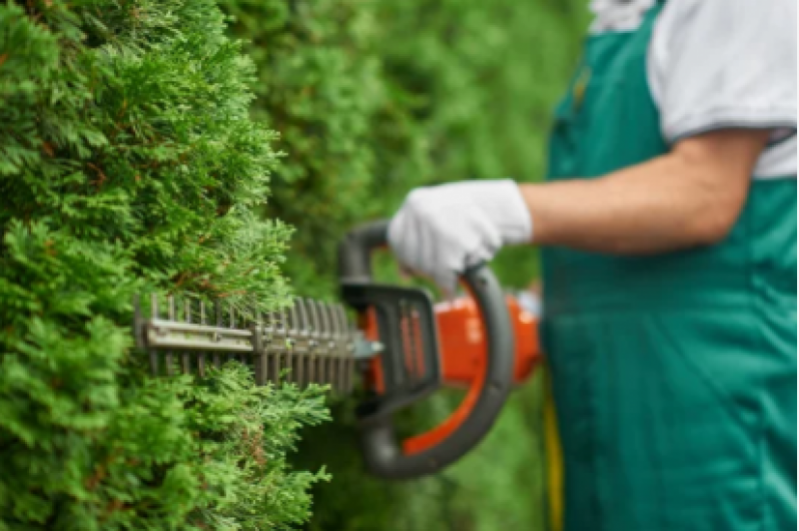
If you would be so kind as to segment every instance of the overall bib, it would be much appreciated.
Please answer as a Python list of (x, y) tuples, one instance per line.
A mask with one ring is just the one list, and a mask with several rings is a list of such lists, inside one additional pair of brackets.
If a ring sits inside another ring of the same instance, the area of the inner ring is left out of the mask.
[[(796, 276), (796, 175), (778, 179), (754, 180), (744, 209), (729, 236), (717, 245), (650, 257), (616, 257), (552, 247), (543, 251), (545, 289), (542, 340), (550, 363), (564, 465), (564, 528), (568, 531), (780, 531), (796, 528)], [(566, 98), (559, 105), (551, 142), (549, 178), (593, 178), (663, 155), (670, 149), (661, 136), (660, 117), (647, 83), (646, 58), (655, 18), (662, 7), (662, 1), (650, 10), (638, 31), (589, 36), (582, 65)]]

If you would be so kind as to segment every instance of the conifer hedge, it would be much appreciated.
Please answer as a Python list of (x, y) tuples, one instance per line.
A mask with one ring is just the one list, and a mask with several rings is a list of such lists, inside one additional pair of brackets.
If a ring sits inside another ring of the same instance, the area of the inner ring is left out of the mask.
[(289, 231), (283, 224), (262, 218), (269, 171), (275, 167), (274, 133), (248, 116), (254, 68), (227, 34), (223, 14), (212, 0), (32, 1), (0, 5), (0, 215), (0, 530), (76, 530), (281, 529), (306, 519), (310, 505), (307, 487), (325, 474), (294, 473), (286, 466), (286, 454), (294, 446), (299, 426), (321, 422), (327, 415), (318, 390), (255, 388), (245, 369), (230, 367), (201, 382), (185, 378), (148, 378), (131, 347), (131, 302), (135, 293), (149, 290), (227, 299), (272, 310), (287, 299), (288, 287), (279, 270)]
[[(219, 297), (268, 310), (285, 303), (291, 291), (330, 298), (335, 297), (335, 245), (347, 227), (364, 219), (390, 215), (412, 186), (466, 178), (540, 178), (550, 110), (570, 71), (584, 24), (584, 0), (71, 0), (30, 0), (0, 6), (0, 376), (0, 530), (283, 529), (299, 526), (309, 517), (312, 487), (316, 513), (306, 529), (361, 531), (538, 529), (542, 522), (542, 465), (538, 449), (538, 390), (529, 386), (512, 400), (490, 438), (471, 456), (439, 477), (399, 486), (376, 481), (362, 473), (349, 403), (336, 408), (336, 423), (323, 423), (327, 416), (319, 389), (255, 388), (245, 370), (230, 366), (204, 380), (148, 377), (130, 343), (132, 295), (154, 290), (203, 298)], [(534, 255), (524, 251), (506, 252), (497, 266), (508, 285), (523, 286), (535, 273)], [(451, 405), (443, 397), (415, 421), (422, 422)], [(304, 426), (301, 451), (287, 462)], [(328, 463), (333, 474), (308, 473)]]

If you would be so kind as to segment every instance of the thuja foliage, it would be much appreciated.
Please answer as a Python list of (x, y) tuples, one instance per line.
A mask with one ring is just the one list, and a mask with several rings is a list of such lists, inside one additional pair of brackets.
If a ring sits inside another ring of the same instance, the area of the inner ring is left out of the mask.
[[(307, 294), (335, 295), (335, 248), (343, 232), (354, 224), (382, 213), (386, 197), (393, 194), (388, 188), (376, 195), (374, 186), (378, 165), (374, 149), (377, 119), (393, 103), (382, 78), (380, 56), (373, 47), (379, 38), (373, 3), (359, 0), (221, 0), (222, 7), (233, 16), (233, 31), (247, 42), (247, 51), (257, 66), (256, 98), (252, 114), (265, 120), (282, 135), (276, 145), (287, 154), (273, 172), (273, 196), (267, 208), (268, 216), (283, 220), (299, 229), (292, 239), (287, 269), (295, 284)], [(388, 118), (390, 127), (395, 127), (394, 119)]]
[(212, 0), (45, 0), (3, 4), (0, 12), (0, 346), (0, 530), (283, 529), (307, 518), (310, 502), (306, 489), (325, 474), (292, 472), (285, 462), (302, 425), (319, 423), (327, 416), (319, 390), (255, 388), (246, 370), (230, 366), (201, 381), (189, 377), (149, 378), (142, 368), (130, 334), (133, 294), (152, 290), (227, 300), (268, 311), (286, 302), (288, 288), (279, 271), (289, 229), (261, 215), (276, 154), (271, 147), (276, 135), (248, 116), (254, 68), (225, 32), (224, 16)]
[[(513, 177), (527, 182), (542, 178), (552, 106), (566, 85), (580, 47), (586, 20), (586, 0), (291, 0), (222, 0), (223, 8), (234, 17), (233, 32), (244, 39), (258, 69), (253, 113), (282, 133), (277, 145), (287, 155), (273, 171), (274, 196), (266, 211), (297, 226), (286, 264), (298, 290), (309, 295), (335, 295), (335, 245), (348, 227), (369, 218), (389, 216), (412, 187), (460, 179)], [(434, 479), (400, 485), (376, 481), (363, 472), (347, 404), (338, 413), (335, 423), (309, 431), (298, 456), (310, 464), (328, 463), (334, 480), (317, 486), (312, 530), (452, 530), (539, 529), (543, 520), (543, 466), (540, 448), (540, 389), (537, 382), (514, 395), (489, 439), (459, 464)], [(536, 276), (536, 258), (529, 250), (507, 251), (495, 265), (507, 285), (523, 286)], [(430, 415), (452, 406), (448, 400), (437, 400)]]

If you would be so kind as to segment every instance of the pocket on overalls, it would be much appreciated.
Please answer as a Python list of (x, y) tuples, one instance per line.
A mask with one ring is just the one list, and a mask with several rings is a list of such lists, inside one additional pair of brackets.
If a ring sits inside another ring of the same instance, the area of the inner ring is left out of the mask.
[(630, 121), (631, 113), (624, 101), (624, 95), (628, 90), (626, 81), (617, 76), (594, 76), (588, 67), (583, 67), (575, 77), (567, 94), (555, 108), (550, 165), (550, 176), (569, 178), (591, 178), (619, 169), (619, 161), (624, 158), (629, 147), (618, 141), (625, 136), (623, 129)]
[(624, 160), (627, 147), (621, 139), (625, 138), (624, 128), (630, 113), (624, 100), (625, 94), (629, 93), (628, 82), (617, 76), (592, 76), (586, 80), (584, 89), (577, 85), (574, 89), (571, 130), (577, 140), (575, 148), (578, 160), (576, 176), (586, 178), (598, 177), (617, 170), (625, 165), (620, 161)]
[(577, 116), (575, 107), (574, 88), (579, 82), (581, 72), (583, 67), (579, 67), (570, 84), (569, 88), (554, 110), (549, 150), (549, 165), (548, 169), (549, 179), (568, 178), (578, 176), (580, 155), (579, 144), (579, 132), (574, 126)]

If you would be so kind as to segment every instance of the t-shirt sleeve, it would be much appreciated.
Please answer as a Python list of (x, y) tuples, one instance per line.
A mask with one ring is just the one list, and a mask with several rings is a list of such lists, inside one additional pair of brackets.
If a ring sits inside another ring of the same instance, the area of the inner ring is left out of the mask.
[(662, 135), (671, 143), (683, 138), (713, 130), (737, 127), (773, 129), (772, 141), (777, 142), (796, 132), (797, 70), (797, 0), (672, 0), (666, 4), (657, 21), (649, 52), (648, 68), (651, 88), (661, 113)]

